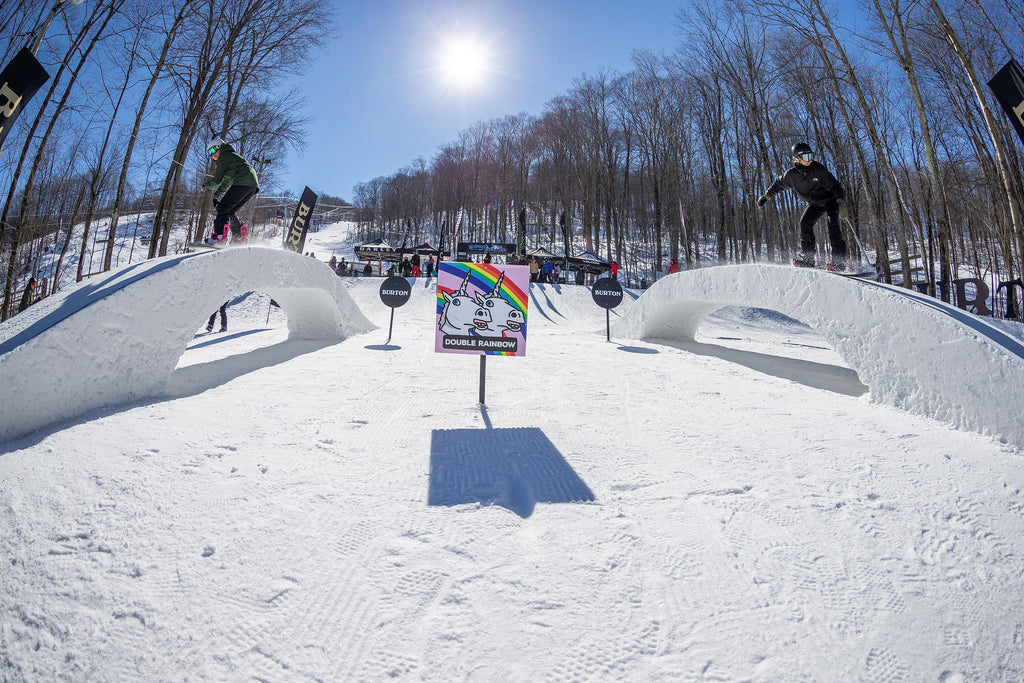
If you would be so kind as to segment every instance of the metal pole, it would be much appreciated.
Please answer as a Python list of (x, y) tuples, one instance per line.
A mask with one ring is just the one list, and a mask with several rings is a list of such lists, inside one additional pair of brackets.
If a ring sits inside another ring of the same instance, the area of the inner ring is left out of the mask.
[(606, 312), (606, 341), (610, 341), (610, 310), (605, 308)]
[(33, 37), (28, 47), (32, 54), (36, 55), (39, 49), (51, 22), (66, 4), (79, 5), (85, 0), (58, 0), (51, 9), (47, 17), (37, 29), (33, 33)]
[(847, 218), (846, 221), (851, 233), (858, 245), (865, 261), (873, 268), (877, 269), (877, 258), (876, 263), (872, 263), (857, 233), (857, 232), (849, 218)]
[(395, 308), (391, 308), (391, 312), (390, 319), (388, 340), (387, 338), (386, 344), (389, 344), (391, 340), (393, 326), (394, 312)]
[(479, 389), (479, 404), (485, 404), (485, 387), (486, 365), (486, 354), (482, 354), (480, 357), (480, 366)]

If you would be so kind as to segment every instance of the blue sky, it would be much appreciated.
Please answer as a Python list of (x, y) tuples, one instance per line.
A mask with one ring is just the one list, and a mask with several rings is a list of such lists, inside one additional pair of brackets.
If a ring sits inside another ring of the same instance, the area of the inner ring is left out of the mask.
[[(673, 50), (677, 39), (676, 16), (681, 0), (589, 0), (453, 0), (418, 2), (407, 0), (337, 0), (341, 36), (322, 48), (302, 81), (309, 96), (301, 111), (313, 117), (307, 150), (287, 155), (287, 169), (271, 192), (301, 192), (303, 185), (351, 200), (353, 185), (396, 172), (421, 156), (429, 163), (438, 149), (476, 122), (521, 112), (540, 114), (548, 101), (569, 89), (574, 78), (606, 68), (629, 71), (632, 51), (642, 48), (656, 52)], [(473, 36), (483, 47), (488, 68), (481, 84), (461, 88), (452, 86), (439, 68), (445, 43), (451, 36)]]

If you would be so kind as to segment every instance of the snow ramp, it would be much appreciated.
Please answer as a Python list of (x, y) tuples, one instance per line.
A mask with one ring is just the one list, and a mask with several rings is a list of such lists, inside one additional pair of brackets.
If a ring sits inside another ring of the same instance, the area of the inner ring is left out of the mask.
[(995, 437), (1024, 449), (1024, 425), (1020, 387), (1024, 386), (1024, 344), (989, 322), (936, 299), (906, 289), (811, 269), (756, 264), (716, 267), (685, 271), (659, 280), (634, 303), (613, 326), (613, 335), (630, 339), (692, 341), (703, 318), (727, 304), (775, 310), (809, 325), (837, 351), (870, 389), (873, 400)]
[(324, 262), (280, 249), (249, 246), (166, 257), (126, 266), (86, 281), (46, 299), (0, 325), (0, 382), (5, 389), (0, 396), (0, 439), (18, 437), (55, 421), (73, 417), (94, 409), (162, 395), (168, 379), (196, 331), (222, 303), (248, 291), (268, 292), (287, 316), (289, 339), (336, 341), (374, 328), (350, 298), (336, 274)]

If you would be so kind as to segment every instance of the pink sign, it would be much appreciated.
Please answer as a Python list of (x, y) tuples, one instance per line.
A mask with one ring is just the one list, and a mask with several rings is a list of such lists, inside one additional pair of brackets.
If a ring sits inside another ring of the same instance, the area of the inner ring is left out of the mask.
[(437, 300), (437, 319), (435, 345), (436, 352), (507, 356), (525, 356), (529, 283), (529, 266), (442, 262), (438, 269)]

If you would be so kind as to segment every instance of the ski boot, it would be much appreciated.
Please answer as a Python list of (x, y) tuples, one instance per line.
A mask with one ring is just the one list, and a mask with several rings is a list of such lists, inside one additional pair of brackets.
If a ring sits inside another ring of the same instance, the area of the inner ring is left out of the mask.
[(802, 253), (793, 259), (793, 265), (802, 268), (815, 268), (815, 257), (813, 253)]
[(227, 245), (229, 241), (229, 229), (227, 225), (224, 225), (221, 234), (217, 236), (216, 232), (204, 242), (208, 245), (219, 248)]
[(845, 262), (842, 260), (832, 260), (827, 266), (827, 270), (834, 272), (843, 273), (848, 271), (849, 269)]

